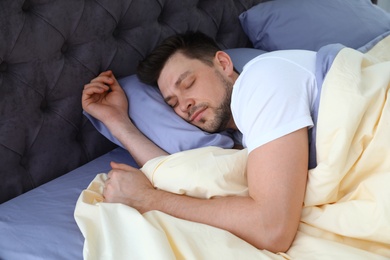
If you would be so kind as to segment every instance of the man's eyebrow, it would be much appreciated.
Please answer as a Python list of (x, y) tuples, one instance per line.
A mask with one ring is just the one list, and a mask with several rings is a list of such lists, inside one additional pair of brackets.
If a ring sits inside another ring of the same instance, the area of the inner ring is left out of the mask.
[(175, 83), (175, 85), (176, 87), (180, 85), (181, 83), (191, 72), (189, 70), (181, 74)]
[[(180, 75), (174, 85), (176, 86), (174, 87), (178, 87), (181, 83), (191, 72), (189, 70), (185, 72)], [(164, 100), (167, 104), (170, 100), (171, 98), (172, 100), (172, 96), (166, 96), (168, 97), (164, 98)]]

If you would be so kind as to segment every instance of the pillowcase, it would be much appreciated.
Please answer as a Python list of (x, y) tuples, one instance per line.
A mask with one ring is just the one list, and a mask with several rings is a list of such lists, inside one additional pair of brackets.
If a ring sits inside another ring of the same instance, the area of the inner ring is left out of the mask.
[(244, 65), (254, 58), (262, 54), (266, 53), (266, 51), (260, 49), (250, 48), (232, 48), (234, 49), (230, 49), (222, 50), (228, 54), (233, 62), (233, 64), (237, 71), (241, 73), (243, 69)]
[[(190, 124), (178, 116), (171, 107), (166, 104), (157, 87), (150, 86), (140, 82), (136, 75), (132, 75), (117, 80), (126, 93), (129, 103), (129, 116), (136, 127), (147, 137), (165, 151), (170, 154), (191, 149), (208, 146), (215, 146), (225, 148), (232, 148), (234, 144), (233, 137), (230, 133), (226, 132), (210, 134)], [(248, 48), (233, 49), (225, 50), (232, 58), (237, 70), (242, 71), (242, 68), (248, 61), (265, 52), (260, 50)], [(84, 111), (85, 116), (89, 119), (97, 130), (108, 139), (119, 146), (125, 148), (110, 132), (102, 122), (96, 119)]]
[(272, 1), (261, 3), (242, 13), (239, 17), (242, 27), (245, 32), (250, 39), (254, 47), (268, 51), (288, 49), (303, 49), (316, 51), (327, 44), (340, 43), (348, 47), (356, 49), (366, 44), (371, 40), (385, 32), (390, 30), (390, 15), (380, 8), (374, 5), (368, 0), (281, 0)]
[[(140, 82), (136, 75), (132, 75), (117, 80), (125, 92), (129, 102), (129, 116), (136, 127), (147, 137), (153, 142), (168, 153), (174, 153), (185, 150), (206, 146), (217, 146), (227, 148), (233, 147), (234, 143), (232, 138), (226, 133), (219, 133), (211, 134), (201, 130), (195, 126), (188, 123), (176, 114), (171, 107), (166, 104), (157, 87), (150, 86)], [(102, 122), (94, 118), (84, 111), (84, 113), (92, 123), (98, 131), (112, 142), (124, 148), (122, 144), (115, 138)]]

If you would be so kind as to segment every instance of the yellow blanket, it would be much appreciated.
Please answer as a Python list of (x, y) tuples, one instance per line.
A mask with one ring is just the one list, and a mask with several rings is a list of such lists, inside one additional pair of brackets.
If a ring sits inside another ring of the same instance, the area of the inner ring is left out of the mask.
[[(80, 196), (75, 209), (75, 219), (85, 238), (84, 259), (355, 259), (390, 259), (390, 104), (388, 99), (390, 88), (390, 37), (386, 37), (365, 55), (350, 49), (343, 49), (336, 58), (324, 82), (319, 112), (317, 136), (317, 148), (318, 166), (310, 171), (302, 216), (299, 230), (292, 246), (286, 254), (276, 254), (257, 249), (230, 233), (210, 226), (178, 219), (157, 211), (148, 212), (142, 215), (132, 208), (119, 204), (102, 203), (102, 188), (106, 175), (100, 173)], [(151, 160), (142, 169), (156, 187), (177, 193), (206, 198), (218, 195), (247, 195), (245, 169), (246, 151), (229, 150), (213, 147), (206, 147)]]

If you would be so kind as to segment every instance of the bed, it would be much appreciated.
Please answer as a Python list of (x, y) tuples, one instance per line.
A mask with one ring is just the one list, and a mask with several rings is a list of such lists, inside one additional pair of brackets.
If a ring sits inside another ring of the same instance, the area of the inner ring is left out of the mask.
[[(146, 218), (151, 223), (174, 223), (174, 228), (182, 227), (180, 237), (201, 230), (225, 236), (216, 248), (224, 249), (230, 259), (244, 258), (273, 259), (332, 259), (336, 258), (371, 259), (390, 259), (390, 231), (388, 202), (390, 195), (383, 185), (389, 182), (390, 166), (378, 162), (390, 162), (389, 154), (384, 147), (381, 153), (354, 158), (345, 149), (352, 141), (347, 139), (327, 140), (331, 134), (321, 131), (319, 141), (342, 145), (318, 151), (322, 164), (309, 173), (309, 183), (299, 233), (291, 249), (285, 254), (276, 254), (256, 249), (220, 231), (194, 225), (189, 228), (179, 220), (173, 220), (163, 214), (153, 212), (147, 216), (139, 216), (136, 211), (125, 214), (140, 220), (127, 228), (136, 236), (125, 240), (122, 233), (104, 232), (103, 228), (120, 215), (96, 220), (96, 203), (99, 199), (99, 186), (109, 170), (109, 161), (123, 162), (137, 167), (136, 163), (101, 123), (82, 111), (80, 99), (83, 86), (101, 71), (110, 69), (119, 77), (131, 103), (129, 115), (142, 132), (161, 147), (173, 155), (189, 150), (208, 149), (222, 149), (229, 152), (226, 156), (235, 156), (231, 133), (207, 134), (180, 121), (165, 105), (155, 88), (141, 84), (134, 75), (137, 63), (163, 39), (175, 33), (191, 30), (200, 30), (213, 37), (231, 56), (237, 69), (241, 69), (250, 59), (265, 52), (286, 49), (305, 49), (318, 51), (318, 80), (332, 86), (343, 80), (326, 76), (343, 58), (366, 53), (383, 58), (390, 52), (387, 38), (390, 27), (390, 15), (367, 0), (333, 0), (324, 2), (309, 0), (288, 1), (284, 0), (266, 1), (233, 0), (225, 1), (102, 1), (5, 1), (0, 2), (0, 83), (0, 153), (2, 181), (0, 188), (0, 259), (149, 259), (154, 258), (213, 259), (213, 250), (203, 251), (196, 240), (173, 244), (181, 250), (176, 251), (163, 239), (153, 239), (153, 232), (147, 233), (140, 223)], [(319, 123), (328, 126), (340, 110), (332, 111), (332, 101)], [(329, 170), (324, 167), (330, 159), (323, 154), (333, 154), (345, 163)], [(121, 212), (120, 205), (99, 207), (102, 212)], [(383, 107), (388, 108), (383, 92), (363, 104), (378, 103), (379, 97), (384, 98)], [(371, 216), (354, 221), (354, 214), (372, 212)], [(326, 176), (338, 170), (338, 178), (323, 180), (317, 176)], [(378, 136), (377, 144), (386, 147), (388, 139)], [(354, 166), (367, 165), (366, 161), (378, 163), (368, 169)], [(328, 100), (335, 96), (342, 97), (338, 91), (330, 90)], [(366, 173), (358, 175), (354, 183), (352, 172), (345, 169)], [(116, 249), (111, 241), (124, 242), (123, 246)], [(154, 243), (143, 245), (139, 235), (145, 239)], [(340, 113), (340, 121), (350, 116), (347, 109), (343, 117)], [(363, 134), (363, 143), (366, 147), (368, 134)], [(86, 199), (85, 194), (91, 190), (95, 192)], [(382, 80), (382, 85), (390, 82), (388, 77)], [(384, 61), (384, 76), (389, 62)], [(171, 124), (180, 126), (169, 130)], [(350, 107), (358, 102), (352, 101)]]

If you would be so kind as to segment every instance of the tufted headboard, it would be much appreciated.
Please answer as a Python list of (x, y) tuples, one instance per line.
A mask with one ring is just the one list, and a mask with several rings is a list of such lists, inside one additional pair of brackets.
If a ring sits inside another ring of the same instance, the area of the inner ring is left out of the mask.
[(228, 48), (248, 46), (249, 41), (241, 29), (237, 15), (262, 0), (69, 0), (0, 0), (0, 171), (1, 175), (0, 194), (0, 203), (51, 180), (113, 149), (114, 145), (99, 134), (82, 114), (81, 97), (83, 86), (102, 71), (111, 69), (117, 77), (134, 74), (138, 61), (142, 59), (163, 39), (170, 35), (189, 30), (200, 30), (215, 38), (222, 48)]

